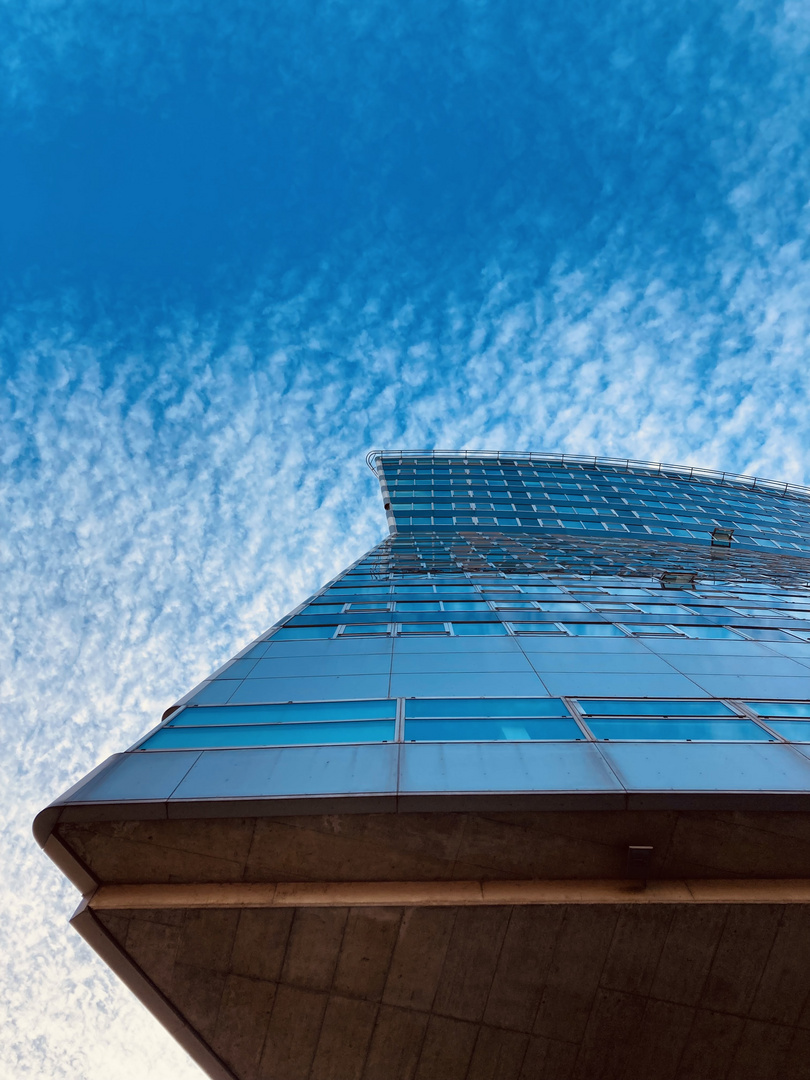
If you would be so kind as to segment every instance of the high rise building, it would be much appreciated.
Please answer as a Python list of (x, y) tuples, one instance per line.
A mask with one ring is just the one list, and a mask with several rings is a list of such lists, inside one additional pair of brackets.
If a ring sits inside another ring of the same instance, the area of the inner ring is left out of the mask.
[(34, 830), (46, 851), (86, 894), (72, 923), (212, 1077), (246, 1080), (523, 1080), (810, 1078), (810, 489), (709, 471), (601, 458), (438, 452), (374, 452), (368, 459), (380, 482), (391, 535), (172, 707), (157, 728), (128, 751), (111, 758), (39, 815)]

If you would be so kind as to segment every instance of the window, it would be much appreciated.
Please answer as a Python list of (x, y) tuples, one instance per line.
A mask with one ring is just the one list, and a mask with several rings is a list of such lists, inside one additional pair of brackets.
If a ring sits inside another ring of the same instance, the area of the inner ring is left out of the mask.
[(335, 634), (336, 626), (314, 626), (309, 626), (283, 627), (275, 631), (272, 637), (273, 641), (280, 640), (303, 639), (332, 638)]
[(549, 717), (568, 718), (570, 714), (561, 700), (557, 698), (529, 698), (516, 697), (512, 698), (408, 698), (405, 703), (405, 715), (410, 718), (495, 717), (523, 717), (536, 718)]
[(341, 635), (350, 636), (386, 635), (389, 631), (389, 624), (359, 623), (344, 625), (341, 630)]
[(624, 637), (626, 636), (621, 629), (609, 623), (564, 623), (565, 629), (569, 634), (576, 636), (609, 636)]
[(770, 702), (755, 701), (744, 703), (760, 717), (798, 717), (810, 719), (810, 702)]
[(691, 638), (701, 639), (740, 639), (741, 635), (726, 627), (716, 626), (690, 626), (680, 626), (682, 633)]
[(794, 635), (785, 631), (777, 629), (762, 629), (745, 627), (741, 628), (741, 632), (747, 637), (754, 640), (775, 641), (795, 641)]
[(510, 624), (513, 631), (518, 634), (551, 634), (562, 635), (566, 633), (564, 627), (560, 624), (552, 622), (513, 622)]
[(710, 717), (735, 717), (734, 711), (723, 703), (711, 699), (703, 700), (675, 699), (664, 700), (646, 699), (579, 699), (577, 703), (582, 713), (587, 717), (646, 716), (662, 718), (691, 716)]
[(610, 741), (776, 741), (767, 732), (752, 721), (743, 718), (731, 719), (629, 719), (588, 719), (587, 724), (596, 739)]
[(421, 623), (404, 623), (398, 624), (398, 632), (401, 634), (421, 634), (446, 635), (447, 631), (444, 623), (437, 622), (433, 623), (427, 622)]
[(622, 624), (623, 629), (634, 636), (683, 636), (677, 628), (664, 624), (648, 623), (650, 624)]
[(459, 623), (453, 622), (453, 633), (458, 636), (493, 636), (506, 635), (507, 631), (503, 624), (492, 622), (468, 623)]
[(574, 720), (570, 719), (519, 719), (503, 720), (481, 719), (431, 719), (405, 720), (405, 741), (550, 741), (556, 740), (573, 741), (585, 740), (583, 733)]
[(212, 749), (375, 742), (389, 742), (394, 740), (395, 720), (371, 720), (373, 721), (318, 723), (288, 723), (268, 725), (233, 725), (225, 727), (162, 727), (141, 746), (148, 750), (189, 748)]
[(408, 699), (405, 704), (405, 741), (496, 741), (583, 740), (583, 733), (559, 699), (503, 698), (474, 698), (470, 699)]

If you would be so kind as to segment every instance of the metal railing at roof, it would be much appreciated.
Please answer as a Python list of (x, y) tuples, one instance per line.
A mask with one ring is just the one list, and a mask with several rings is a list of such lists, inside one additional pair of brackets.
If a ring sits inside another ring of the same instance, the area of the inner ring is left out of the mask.
[(740, 474), (690, 466), (607, 457), (537, 452), (476, 451), (471, 450), (457, 451), (436, 449), (419, 451), (371, 450), (365, 457), (370, 470), (377, 475), (376, 462), (381, 459), (385, 462), (406, 461), (417, 459), (521, 464), (541, 463), (585, 467), (605, 467), (619, 471), (632, 472), (639, 470), (656, 475), (680, 477), (689, 480), (722, 483), (748, 490), (757, 490), (779, 495), (789, 495), (810, 501), (810, 487)]

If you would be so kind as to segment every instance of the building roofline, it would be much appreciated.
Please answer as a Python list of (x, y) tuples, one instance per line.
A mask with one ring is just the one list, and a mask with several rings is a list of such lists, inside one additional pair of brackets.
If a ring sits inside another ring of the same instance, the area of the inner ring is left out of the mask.
[(484, 460), (525, 463), (551, 463), (563, 465), (596, 466), (607, 466), (631, 472), (636, 470), (653, 471), (660, 475), (678, 476), (687, 480), (720, 482), (749, 490), (763, 491), (778, 495), (790, 495), (810, 501), (810, 487), (764, 478), (691, 466), (622, 458), (542, 452), (474, 450), (374, 450), (366, 454), (366, 461), (371, 471), (378, 475), (375, 463), (380, 459), (394, 458), (407, 460), (421, 458), (448, 458), (460, 460)]

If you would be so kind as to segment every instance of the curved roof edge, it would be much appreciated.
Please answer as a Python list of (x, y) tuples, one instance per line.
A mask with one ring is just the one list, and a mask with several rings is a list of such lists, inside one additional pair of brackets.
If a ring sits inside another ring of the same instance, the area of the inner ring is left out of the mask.
[(419, 451), (381, 450), (371, 450), (366, 456), (366, 461), (370, 469), (376, 474), (375, 462), (378, 458), (395, 457), (402, 459), (435, 458), (478, 459), (509, 462), (538, 462), (587, 466), (606, 466), (632, 471), (638, 469), (695, 480), (717, 481), (750, 490), (754, 489), (780, 495), (791, 495), (810, 501), (810, 487), (770, 479), (690, 466), (599, 456), (564, 454), (544, 452), (469, 450), (435, 450)]

